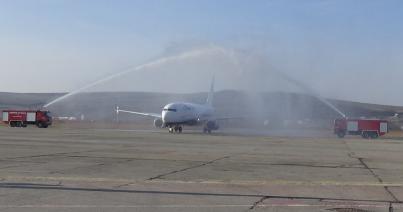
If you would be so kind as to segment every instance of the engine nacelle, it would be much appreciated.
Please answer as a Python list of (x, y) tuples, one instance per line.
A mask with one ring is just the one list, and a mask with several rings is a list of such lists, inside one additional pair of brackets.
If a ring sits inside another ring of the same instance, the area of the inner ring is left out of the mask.
[(162, 128), (163, 126), (163, 122), (161, 118), (158, 118), (154, 120), (154, 126), (157, 128)]
[(208, 121), (206, 124), (207, 129), (212, 130), (217, 130), (219, 129), (219, 125), (217, 121)]

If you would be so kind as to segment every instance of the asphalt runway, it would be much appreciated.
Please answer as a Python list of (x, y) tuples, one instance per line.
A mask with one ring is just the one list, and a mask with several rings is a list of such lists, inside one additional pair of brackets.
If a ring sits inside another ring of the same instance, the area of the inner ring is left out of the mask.
[(394, 211), (403, 211), (403, 141), (399, 138), (391, 139), (364, 140), (358, 137), (338, 139), (331, 135), (310, 137), (305, 132), (304, 136), (263, 135), (252, 133), (242, 136), (234, 135), (230, 130), (210, 135), (201, 134), (194, 131), (182, 134), (170, 134), (162, 130), (77, 129), (55, 127), (47, 129), (29, 128), (23, 129), (0, 126), (0, 211), (176, 211), (362, 211), (388, 211), (391, 203)]

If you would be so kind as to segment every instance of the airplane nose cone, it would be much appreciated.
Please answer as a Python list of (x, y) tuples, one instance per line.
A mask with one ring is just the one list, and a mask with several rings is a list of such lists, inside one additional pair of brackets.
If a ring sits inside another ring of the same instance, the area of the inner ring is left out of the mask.
[(172, 114), (170, 112), (164, 111), (162, 115), (162, 118), (163, 122), (167, 123), (172, 122)]

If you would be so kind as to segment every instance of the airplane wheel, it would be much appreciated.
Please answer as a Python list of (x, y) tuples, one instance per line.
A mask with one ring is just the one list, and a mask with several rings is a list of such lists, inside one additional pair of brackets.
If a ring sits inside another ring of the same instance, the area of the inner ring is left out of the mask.
[(178, 132), (181, 133), (182, 133), (182, 127), (180, 125), (178, 128)]

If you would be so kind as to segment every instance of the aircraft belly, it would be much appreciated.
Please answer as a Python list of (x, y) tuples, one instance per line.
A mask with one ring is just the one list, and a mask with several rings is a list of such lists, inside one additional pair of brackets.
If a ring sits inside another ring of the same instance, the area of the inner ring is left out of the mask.
[(186, 119), (182, 121), (178, 122), (167, 122), (166, 125), (195, 125), (199, 124), (198, 120), (193, 118), (191, 119)]

